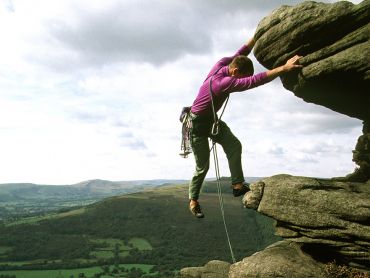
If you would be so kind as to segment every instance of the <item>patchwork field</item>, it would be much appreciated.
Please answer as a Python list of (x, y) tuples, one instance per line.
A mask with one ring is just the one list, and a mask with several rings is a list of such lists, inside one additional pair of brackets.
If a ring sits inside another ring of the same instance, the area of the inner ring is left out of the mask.
[[(27, 270), (5, 271), (0, 271), (0, 275), (16, 275), (17, 278), (67, 278), (74, 277), (78, 278), (82, 273), (87, 277), (92, 277), (97, 274), (106, 272), (103, 267), (91, 267), (87, 268), (71, 269), (47, 270)], [(119, 267), (121, 269), (130, 270), (134, 269), (139, 269), (145, 273), (149, 276), (156, 273), (150, 273), (150, 272), (154, 265), (134, 264), (120, 264)], [(106, 274), (99, 277), (101, 278), (106, 278), (117, 277), (113, 274)], [(107, 271), (111, 273), (113, 271), (113, 267), (109, 267), (109, 271)]]
[[(69, 278), (83, 272), (90, 278), (97, 273), (101, 273), (102, 266), (116, 267), (116, 273), (118, 266), (136, 264), (153, 267), (151, 276), (158, 278), (173, 277), (174, 272), (186, 266), (198, 266), (215, 259), (230, 261), (230, 254), (225, 234), (215, 182), (206, 182), (201, 197), (201, 203), (206, 217), (200, 220), (193, 217), (188, 208), (188, 185), (170, 185), (121, 196), (111, 197), (97, 203), (81, 208), (66, 211), (43, 218), (20, 219), (11, 225), (0, 225), (0, 251), (0, 274), (16, 274), (18, 278), (42, 278), (65, 277)], [(273, 235), (274, 231), (272, 220), (251, 210), (244, 209), (239, 198), (234, 198), (231, 193), (229, 179), (222, 179), (226, 220), (236, 259), (239, 260), (280, 239)], [(134, 277), (141, 277), (140, 273)]]

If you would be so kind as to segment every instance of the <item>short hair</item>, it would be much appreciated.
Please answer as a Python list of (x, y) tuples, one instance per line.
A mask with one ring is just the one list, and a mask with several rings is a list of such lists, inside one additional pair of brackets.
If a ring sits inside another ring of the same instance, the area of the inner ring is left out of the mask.
[(248, 57), (243, 55), (238, 55), (240, 56), (236, 56), (232, 61), (229, 66), (232, 68), (237, 68), (239, 74), (249, 74), (253, 75), (254, 71), (253, 63), (252, 62)]

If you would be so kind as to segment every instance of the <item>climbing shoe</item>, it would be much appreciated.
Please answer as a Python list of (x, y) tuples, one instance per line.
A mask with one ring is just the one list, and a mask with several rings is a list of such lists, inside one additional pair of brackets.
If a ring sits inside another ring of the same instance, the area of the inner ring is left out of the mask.
[(237, 189), (233, 188), (233, 195), (234, 197), (238, 197), (242, 195), (243, 195), (249, 191), (250, 191), (249, 184), (247, 183), (243, 183), (242, 187)]
[(198, 218), (203, 218), (204, 216), (204, 215), (201, 210), (201, 208), (199, 204), (195, 205), (194, 207), (190, 207), (190, 210), (193, 215)]

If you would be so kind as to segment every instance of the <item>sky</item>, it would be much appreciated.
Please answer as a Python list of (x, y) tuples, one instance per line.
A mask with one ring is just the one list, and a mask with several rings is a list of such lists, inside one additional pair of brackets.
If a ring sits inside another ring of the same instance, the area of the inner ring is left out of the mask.
[[(293, 5), (302, 1), (280, 0), (190, 0), (184, 1), (162, 0), (78, 0), (0, 0), (0, 183), (27, 182), (47, 184), (70, 184), (92, 179), (120, 180), (165, 179), (191, 179), (195, 165), (193, 155), (186, 159), (180, 158), (181, 125), (178, 119), (182, 107), (191, 105), (208, 71), (220, 58), (231, 55), (253, 35), (260, 20), (282, 4)], [(362, 128), (361, 121), (303, 101), (284, 89), (278, 78), (272, 82), (249, 91), (232, 94), (223, 118), (243, 145), (243, 166), (245, 176), (261, 177), (284, 173), (293, 175), (324, 177), (343, 176), (353, 171), (352, 153)], [(222, 149), (218, 148), (222, 176), (230, 176), (227, 161)], [(255, 72), (265, 71), (251, 53), (251, 57), (255, 64)], [(207, 177), (215, 177), (212, 166)]]

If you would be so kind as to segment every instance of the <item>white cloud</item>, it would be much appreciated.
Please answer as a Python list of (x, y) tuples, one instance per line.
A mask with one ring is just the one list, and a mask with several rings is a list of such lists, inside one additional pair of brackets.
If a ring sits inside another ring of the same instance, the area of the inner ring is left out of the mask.
[[(180, 144), (180, 124), (177, 119), (182, 106), (190, 105), (210, 68), (221, 57), (231, 54), (252, 35), (259, 20), (283, 2), (279, 1), (192, 1), (180, 2), (160, 0), (150, 2), (124, 1), (36, 1), (16, 0), (4, 2), (0, 9), (0, 33), (2, 40), (0, 47), (0, 147), (0, 182), (70, 183), (93, 178), (116, 180), (156, 178), (190, 178), (194, 169), (193, 157), (185, 160), (178, 155)], [(308, 104), (295, 97), (276, 81), (253, 90), (232, 95), (224, 119), (243, 143), (245, 176), (264, 176), (285, 172), (293, 174), (329, 176), (345, 174), (353, 169), (351, 152), (361, 131), (361, 122), (312, 104)], [(223, 176), (229, 175), (226, 159), (219, 148)], [(265, 70), (260, 66), (256, 66), (256, 71)], [(210, 170), (209, 176), (214, 176), (214, 171)], [(297, 1), (284, 2), (291, 5)]]

